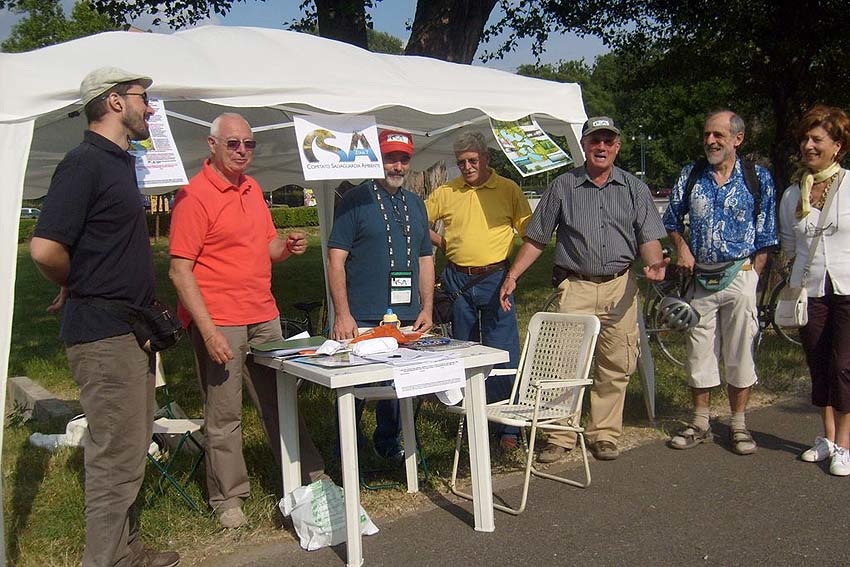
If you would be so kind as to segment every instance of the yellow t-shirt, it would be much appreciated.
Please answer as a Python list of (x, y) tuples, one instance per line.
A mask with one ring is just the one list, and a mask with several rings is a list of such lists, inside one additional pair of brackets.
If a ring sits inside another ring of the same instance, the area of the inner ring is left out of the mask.
[(460, 176), (437, 188), (425, 201), (429, 222), (444, 221), (445, 254), (448, 260), (460, 266), (483, 266), (505, 260), (512, 249), (515, 232), (524, 235), (525, 227), (531, 215), (531, 211), (528, 201), (516, 183), (499, 175), (490, 168), (491, 175), (485, 183), (478, 187), (472, 187)]

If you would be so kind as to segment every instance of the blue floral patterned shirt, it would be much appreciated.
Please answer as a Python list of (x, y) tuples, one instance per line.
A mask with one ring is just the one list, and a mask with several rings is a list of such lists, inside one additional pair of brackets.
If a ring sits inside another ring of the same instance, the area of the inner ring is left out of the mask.
[(689, 246), (697, 263), (716, 263), (745, 258), (764, 248), (774, 246), (778, 243), (775, 207), (776, 193), (774, 181), (769, 171), (761, 166), (756, 166), (756, 173), (760, 183), (761, 199), (758, 218), (754, 219), (754, 200), (745, 183), (740, 157), (738, 158), (731, 176), (724, 185), (718, 186), (714, 179), (712, 166), (707, 167), (692, 189), (689, 212), (682, 202), (684, 190), (693, 165), (685, 166), (671, 194), (668, 207), (662, 219), (666, 229), (684, 235), (684, 215), (688, 212), (690, 229)]

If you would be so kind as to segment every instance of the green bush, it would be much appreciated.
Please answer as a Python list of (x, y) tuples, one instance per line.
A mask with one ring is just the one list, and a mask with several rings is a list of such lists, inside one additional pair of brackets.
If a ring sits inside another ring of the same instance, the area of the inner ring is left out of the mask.
[(315, 226), (319, 226), (317, 207), (275, 207), (270, 210), (275, 227), (281, 229), (285, 228)]
[(19, 230), (18, 242), (19, 244), (27, 242), (32, 238), (36, 224), (37, 220), (35, 219), (20, 219)]

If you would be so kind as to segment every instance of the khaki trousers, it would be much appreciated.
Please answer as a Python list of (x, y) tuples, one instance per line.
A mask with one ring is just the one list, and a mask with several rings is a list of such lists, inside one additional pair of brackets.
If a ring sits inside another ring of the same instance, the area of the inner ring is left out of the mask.
[[(268, 367), (256, 364), (246, 355), (250, 342), (263, 343), (282, 339), (280, 321), (276, 318), (267, 322), (242, 326), (223, 326), (217, 327), (228, 341), (235, 358), (224, 364), (215, 363), (209, 356), (203, 338), (194, 325), (190, 325), (189, 332), (195, 353), (199, 381), (204, 404), (205, 434), (207, 445), (205, 460), (209, 503), (214, 510), (222, 511), (239, 506), (249, 496), (250, 488), (248, 474), (243, 453), (242, 424), (242, 389), (243, 381), (253, 404), (257, 410), (277, 465), (281, 466), (280, 438), (277, 402), (276, 371)], [(323, 459), (310, 438), (304, 419), (299, 416), (300, 444), (302, 467), (302, 482), (308, 484), (323, 474)]]
[[(633, 275), (629, 272), (608, 282), (598, 284), (571, 277), (564, 280), (559, 287), (562, 291), (559, 309), (561, 313), (592, 314), (600, 318), (601, 328), (595, 352), (596, 364), (596, 374), (590, 397), (590, 420), (586, 428), (586, 437), (590, 443), (605, 440), (616, 443), (623, 431), (623, 409), (629, 377), (635, 370), (638, 351), (637, 308), (637, 288)], [(576, 434), (569, 432), (551, 432), (548, 441), (556, 445), (571, 448), (575, 446)]]
[(86, 537), (82, 563), (84, 567), (128, 566), (134, 563), (130, 546), (140, 545), (136, 501), (143, 481), (147, 452), (152, 439), (152, 425), (155, 408), (154, 389), (155, 380), (153, 356), (140, 348), (132, 333), (86, 343), (65, 346), (70, 369), (80, 389), (80, 401), (88, 423), (88, 438), (84, 444)]

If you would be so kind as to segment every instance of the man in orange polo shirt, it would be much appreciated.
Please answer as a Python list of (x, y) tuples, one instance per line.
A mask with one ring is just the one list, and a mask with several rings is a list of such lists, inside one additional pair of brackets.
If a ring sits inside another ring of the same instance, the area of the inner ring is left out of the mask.
[[(243, 377), (251, 399), (259, 413), (272, 450), (279, 466), (281, 461), (275, 371), (246, 359), (249, 341), (259, 343), (280, 340), (282, 336), (278, 310), (271, 289), (271, 264), (305, 252), (307, 245), (305, 233), (293, 231), (284, 239), (278, 237), (259, 184), (244, 172), (252, 161), (256, 145), (250, 125), (238, 114), (224, 113), (213, 121), (208, 139), (210, 155), (201, 170), (177, 196), (172, 216), (170, 240), (170, 276), (179, 296), (178, 313), (193, 343), (204, 405), (207, 451), (205, 460), (209, 501), (224, 528), (238, 528), (248, 523), (240, 504), (249, 496), (249, 480), (243, 455), (241, 421)], [(301, 456), (305, 483), (318, 478), (323, 472), (323, 463), (302, 422)]]

